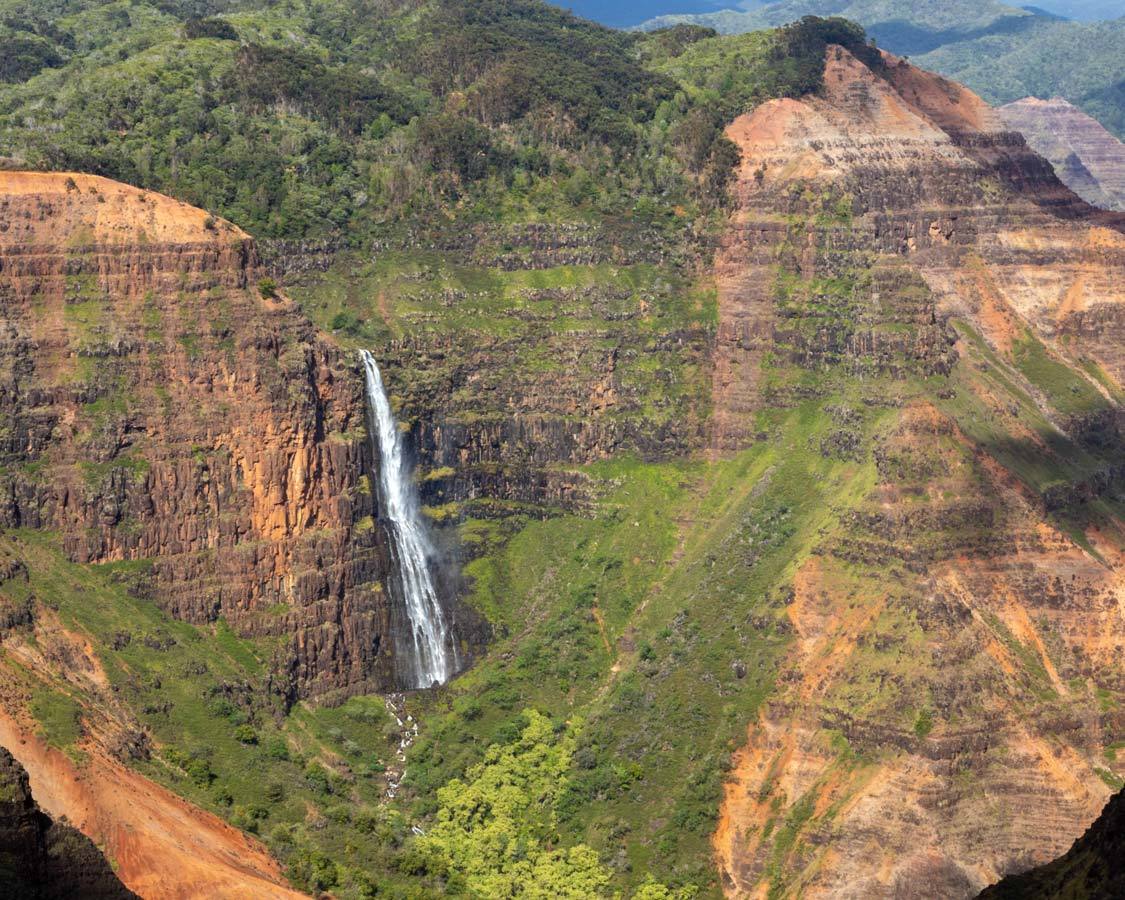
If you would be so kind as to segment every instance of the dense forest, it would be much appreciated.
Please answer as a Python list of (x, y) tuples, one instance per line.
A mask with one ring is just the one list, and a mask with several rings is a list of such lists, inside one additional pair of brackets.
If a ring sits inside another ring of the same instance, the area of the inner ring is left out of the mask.
[[(67, 1), (54, 9), (19, 0), (1, 2), (0, 147), (20, 165), (92, 172), (168, 193), (230, 219), (262, 238), (324, 238), (345, 234), (352, 243), (458, 220), (528, 221), (627, 214), (661, 224), (677, 207), (704, 211), (717, 198), (734, 158), (720, 131), (737, 106), (816, 89), (819, 56), (827, 40), (864, 47), (863, 33), (841, 21), (798, 24), (719, 52), (711, 31), (688, 27), (651, 35), (616, 33), (540, 3), (367, 0), (95, 3)], [(702, 45), (672, 75), (670, 62), (694, 42)]]

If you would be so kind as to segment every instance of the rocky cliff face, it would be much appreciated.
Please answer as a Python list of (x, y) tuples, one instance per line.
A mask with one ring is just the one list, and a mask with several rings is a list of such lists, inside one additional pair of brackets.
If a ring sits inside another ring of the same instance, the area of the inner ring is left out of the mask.
[(1062, 897), (1087, 897), (1096, 900), (1109, 900), (1125, 895), (1125, 794), (1118, 793), (1109, 802), (1099, 817), (1062, 857), (1023, 874), (1010, 876), (981, 893), (980, 900), (1045, 900)]
[(1061, 98), (1046, 100), (1029, 97), (998, 108), (999, 113), (1009, 127), (1022, 133), (1032, 148), (1052, 163), (1060, 179), (1077, 194), (1092, 204), (1107, 209), (1125, 211), (1125, 146), (1096, 120)]
[(92, 900), (132, 900), (138, 896), (123, 886), (108, 862), (92, 841), (67, 824), (54, 821), (40, 810), (31, 792), (27, 773), (5, 748), (0, 748), (0, 895), (28, 900), (53, 900), (57, 898), (80, 897)]
[(768, 102), (727, 129), (742, 151), (735, 214), (719, 255), (720, 319), (714, 382), (714, 450), (721, 453), (756, 441), (757, 412), (833, 391), (852, 396), (859, 408), (881, 409), (884, 423), (868, 449), (842, 406), (825, 410), (839, 422), (838, 438), (822, 452), (874, 459), (876, 478), (860, 505), (822, 538), (796, 572), (786, 614), (796, 639), (775, 690), (736, 756), (714, 841), (727, 893), (738, 896), (968, 897), (1002, 874), (1057, 855), (1093, 820), (1119, 776), (1104, 752), (1125, 730), (1116, 700), (1123, 682), (1120, 386), (1125, 248), (1121, 219), (1100, 215), (1069, 191), (997, 114), (966, 90), (890, 57), (871, 70), (840, 49), (829, 48), (822, 96)]
[(0, 526), (58, 530), (69, 556), (80, 562), (152, 559), (154, 599), (175, 616), (198, 624), (223, 619), (240, 634), (277, 638), (274, 688), (290, 698), (384, 687), (391, 683), (391, 615), (382, 585), (388, 559), (373, 514), (363, 400), (355, 361), (321, 339), (292, 303), (268, 288), (259, 291), (256, 249), (244, 232), (181, 203), (91, 176), (5, 172), (0, 174), (0, 397), (4, 420), (0, 465)]
[(630, 452), (649, 459), (684, 455), (700, 445), (706, 430), (711, 300), (695, 289), (686, 236), (622, 221), (618, 228), (582, 223), (479, 225), (458, 232), (419, 233), (400, 245), (375, 247), (372, 264), (339, 260), (330, 276), (307, 275), (293, 291), (311, 311), (347, 296), (374, 334), (363, 342), (378, 358), (400, 418), (408, 424), (423, 473), (422, 494), (430, 506), (471, 506), (488, 517), (519, 509), (538, 515), (589, 506), (589, 480), (574, 467)]

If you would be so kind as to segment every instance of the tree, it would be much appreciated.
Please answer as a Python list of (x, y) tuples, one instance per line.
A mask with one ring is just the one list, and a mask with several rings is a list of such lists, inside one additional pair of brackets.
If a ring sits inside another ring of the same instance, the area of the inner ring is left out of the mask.
[[(574, 727), (557, 734), (550, 719), (533, 709), (523, 713), (526, 723), (513, 743), (492, 745), (482, 763), (470, 768), (463, 779), (454, 779), (438, 791), (439, 808), (431, 831), (416, 840), (415, 847), (430, 860), (430, 866), (463, 880), (472, 894), (494, 898), (528, 898), (532, 900), (610, 896), (611, 875), (594, 850), (585, 844), (558, 848), (557, 802), (567, 787), (575, 741)], [(653, 882), (644, 886), (649, 900), (675, 897), (672, 893), (651, 893), (665, 888)]]

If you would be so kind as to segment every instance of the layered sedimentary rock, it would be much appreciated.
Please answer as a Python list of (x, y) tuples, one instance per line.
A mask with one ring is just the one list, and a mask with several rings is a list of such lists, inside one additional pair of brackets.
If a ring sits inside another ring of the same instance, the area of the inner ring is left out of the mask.
[(1051, 900), (1062, 897), (1085, 897), (1094, 900), (1111, 900), (1125, 895), (1125, 793), (1118, 793), (1109, 802), (1099, 817), (1062, 857), (1028, 872), (1008, 877), (981, 893), (980, 900)]
[(1121, 519), (1121, 398), (1125, 255), (1122, 220), (1095, 211), (1059, 182), (1048, 164), (971, 92), (889, 57), (870, 69), (841, 49), (829, 48), (822, 95), (765, 103), (727, 129), (742, 151), (735, 213), (719, 256), (720, 321), (715, 370), (713, 450), (722, 453), (756, 440), (754, 412), (837, 390), (880, 412), (884, 423), (869, 447), (849, 428), (846, 408), (825, 408), (840, 423), (839, 438), (822, 451), (874, 461), (875, 483), (835, 529), (825, 530), (796, 572), (785, 612), (796, 639), (776, 686), (734, 760), (714, 841), (725, 890), (733, 896), (969, 897), (1002, 875), (1057, 856), (1094, 820), (1119, 775), (1110, 749), (1125, 731), (1117, 700), (1125, 684)]
[(1098, 122), (1062, 98), (1042, 99), (1028, 97), (999, 108), (999, 113), (1009, 127), (1022, 133), (1032, 148), (1051, 162), (1060, 179), (1077, 194), (1092, 204), (1107, 209), (1125, 211), (1125, 145)]
[(31, 792), (27, 773), (5, 748), (0, 747), (0, 895), (25, 900), (53, 900), (57, 898), (81, 897), (90, 900), (132, 900), (138, 896), (123, 885), (104, 856), (88, 837), (67, 824), (54, 821), (40, 809)]
[(154, 599), (174, 616), (197, 623), (223, 619), (241, 634), (278, 638), (274, 688), (290, 697), (378, 687), (391, 683), (391, 615), (381, 582), (388, 563), (373, 513), (362, 391), (355, 361), (321, 339), (291, 301), (260, 285), (254, 244), (237, 228), (168, 198), (90, 176), (0, 172), (0, 446), (0, 526), (56, 530), (76, 562), (152, 559)]
[[(342, 259), (327, 279), (309, 275), (296, 289), (314, 309), (335, 292), (374, 297), (369, 307), (360, 304), (370, 332), (386, 329), (386, 337), (365, 339), (382, 368), (398, 414), (411, 427), (411, 442), (423, 469), (422, 493), (428, 505), (471, 503), (485, 516), (516, 508), (543, 514), (560, 508), (581, 509), (589, 502), (589, 479), (573, 467), (628, 451), (647, 458), (669, 458), (691, 452), (702, 441), (708, 412), (706, 387), (711, 326), (703, 297), (693, 292), (693, 236), (623, 222), (616, 228), (573, 223), (472, 226), (457, 232), (420, 233), (401, 243), (374, 248), (375, 266)], [(371, 268), (378, 268), (377, 277), (365, 280)]]

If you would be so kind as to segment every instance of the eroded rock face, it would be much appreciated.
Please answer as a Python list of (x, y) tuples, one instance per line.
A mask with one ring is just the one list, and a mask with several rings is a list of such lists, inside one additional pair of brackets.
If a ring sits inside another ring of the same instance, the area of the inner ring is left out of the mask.
[[(868, 405), (880, 404), (862, 385), (873, 374), (918, 386), (891, 409), (873, 448), (877, 482), (798, 568), (787, 612), (796, 640), (777, 685), (735, 757), (714, 841), (725, 890), (732, 896), (797, 893), (811, 897), (968, 898), (1002, 875), (1057, 856), (1093, 821), (1108, 795), (1105, 749), (1121, 738), (1125, 723), (1111, 700), (1125, 685), (1122, 538), (1119, 519), (1086, 531), (1083, 547), (1060, 529), (1051, 512), (1116, 496), (1119, 484), (1125, 242), (1121, 218), (1095, 211), (1060, 183), (1049, 166), (971, 92), (890, 57), (874, 72), (841, 49), (829, 48), (823, 95), (764, 104), (728, 127), (741, 152), (736, 211), (718, 257), (720, 324), (715, 366), (713, 451), (724, 452), (753, 442), (755, 410), (818, 396), (817, 374), (845, 383)], [(1097, 458), (1081, 473), (1033, 491), (1021, 461), (1033, 458), (1060, 470), (1087, 453)], [(1042, 346), (1042, 367), (1091, 372), (1052, 398), (1035, 386), (1049, 383), (1022, 355)], [(826, 454), (857, 453), (844, 424)], [(1088, 411), (1071, 402), (1071, 389), (1093, 398)]]
[(1094, 119), (1062, 98), (1044, 100), (1028, 97), (999, 108), (999, 113), (1009, 127), (1022, 133), (1032, 148), (1052, 163), (1060, 179), (1077, 194), (1092, 204), (1107, 209), (1125, 211), (1125, 145)]
[(600, 226), (578, 223), (479, 224), (456, 230), (419, 231), (373, 248), (370, 261), (344, 254), (329, 279), (299, 278), (293, 293), (307, 293), (311, 309), (322, 305), (343, 278), (354, 285), (349, 290), (374, 297), (372, 312), (387, 326), (385, 338), (370, 339), (399, 419), (411, 428), (411, 448), (419, 463), (423, 501), (430, 507), (448, 506), (447, 516), (550, 515), (589, 507), (593, 482), (576, 467), (627, 452), (652, 460), (688, 455), (701, 445), (706, 429), (711, 335), (710, 298), (697, 288), (697, 255), (705, 236), (649, 227), (628, 220)]
[(1107, 804), (1101, 815), (1063, 857), (1025, 873), (1010, 876), (981, 893), (980, 900), (1050, 900), (1061, 897), (1084, 897), (1106, 900), (1125, 896), (1125, 793), (1118, 793)]
[(5, 748), (0, 747), (0, 895), (25, 900), (51, 900), (78, 897), (94, 900), (134, 900), (138, 896), (123, 885), (106, 859), (91, 840), (69, 825), (54, 821), (40, 809), (32, 796), (27, 773)]
[(356, 362), (324, 341), (288, 299), (259, 289), (256, 251), (249, 237), (234, 227), (168, 198), (90, 176), (0, 172), (0, 453), (0, 526), (58, 530), (70, 556), (80, 562), (152, 559), (154, 599), (174, 616), (200, 624), (222, 618), (243, 635), (275, 636), (280, 642), (273, 687), (292, 698), (390, 685), (390, 613), (382, 584), (387, 562), (366, 473), (371, 462)]

